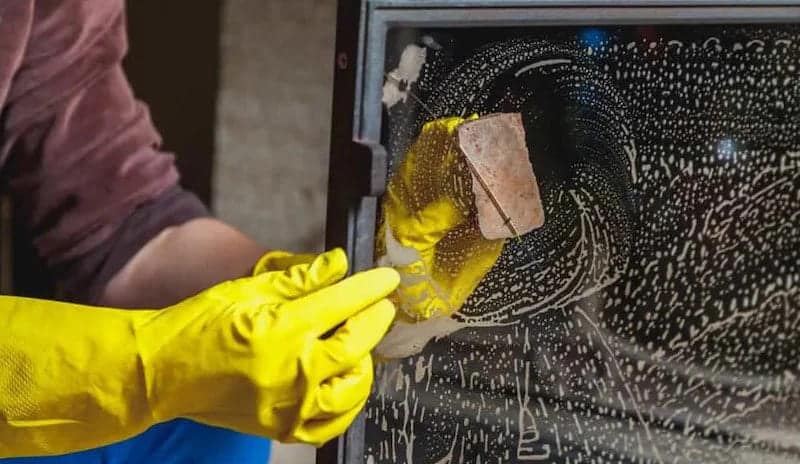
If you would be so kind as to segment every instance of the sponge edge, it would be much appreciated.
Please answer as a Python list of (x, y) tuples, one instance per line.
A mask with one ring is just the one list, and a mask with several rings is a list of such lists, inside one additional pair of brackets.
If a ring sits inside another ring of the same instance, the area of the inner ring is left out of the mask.
[(472, 184), (481, 234), (489, 240), (517, 237), (540, 227), (544, 224), (544, 213), (538, 186), (528, 150), (521, 115), (517, 113), (495, 113), (465, 122), (457, 128), (458, 147), (467, 160), (472, 172)]

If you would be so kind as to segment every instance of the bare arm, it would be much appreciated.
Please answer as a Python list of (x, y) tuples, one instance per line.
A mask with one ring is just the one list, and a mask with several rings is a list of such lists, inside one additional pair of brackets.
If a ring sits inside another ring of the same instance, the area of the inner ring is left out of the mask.
[(125, 308), (158, 308), (170, 305), (222, 281), (238, 278), (249, 274), (254, 264), (264, 252), (263, 248), (234, 228), (218, 220), (210, 218), (198, 218), (178, 226), (167, 228), (144, 246), (110, 281), (100, 299), (101, 305)]

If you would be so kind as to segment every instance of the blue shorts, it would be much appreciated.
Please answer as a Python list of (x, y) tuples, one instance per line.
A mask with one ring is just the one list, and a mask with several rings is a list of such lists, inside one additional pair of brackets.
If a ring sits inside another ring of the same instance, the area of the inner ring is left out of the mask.
[(223, 463), (252, 464), (266, 464), (269, 460), (271, 444), (269, 440), (223, 429), (199, 424), (188, 420), (180, 419), (155, 426), (138, 436), (125, 441), (104, 447), (68, 455), (38, 458), (24, 458), (0, 459), (0, 464), (145, 464), (149, 463), (168, 464), (214, 464)]

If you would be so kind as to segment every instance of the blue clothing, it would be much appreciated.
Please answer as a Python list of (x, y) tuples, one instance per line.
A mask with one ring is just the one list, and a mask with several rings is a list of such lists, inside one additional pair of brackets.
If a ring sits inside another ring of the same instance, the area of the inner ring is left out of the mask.
[(152, 427), (141, 435), (119, 443), (87, 451), (62, 456), (27, 458), (0, 459), (0, 464), (146, 464), (150, 463), (167, 464), (214, 464), (225, 463), (248, 464), (266, 464), (269, 460), (271, 445), (269, 440), (223, 429), (199, 424), (188, 420), (180, 419)]

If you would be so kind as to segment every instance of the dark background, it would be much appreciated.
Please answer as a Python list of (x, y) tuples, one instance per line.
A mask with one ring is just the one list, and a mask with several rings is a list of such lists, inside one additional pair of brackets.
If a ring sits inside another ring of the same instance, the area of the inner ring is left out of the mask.
[(217, 97), (219, 84), (221, 0), (192, 1), (188, 0), (137, 0), (127, 2), (130, 44), (130, 49), (125, 65), (128, 76), (138, 97), (149, 104), (155, 124), (163, 136), (165, 149), (178, 155), (178, 164), (183, 177), (183, 185), (194, 192), (208, 205), (211, 199)]

